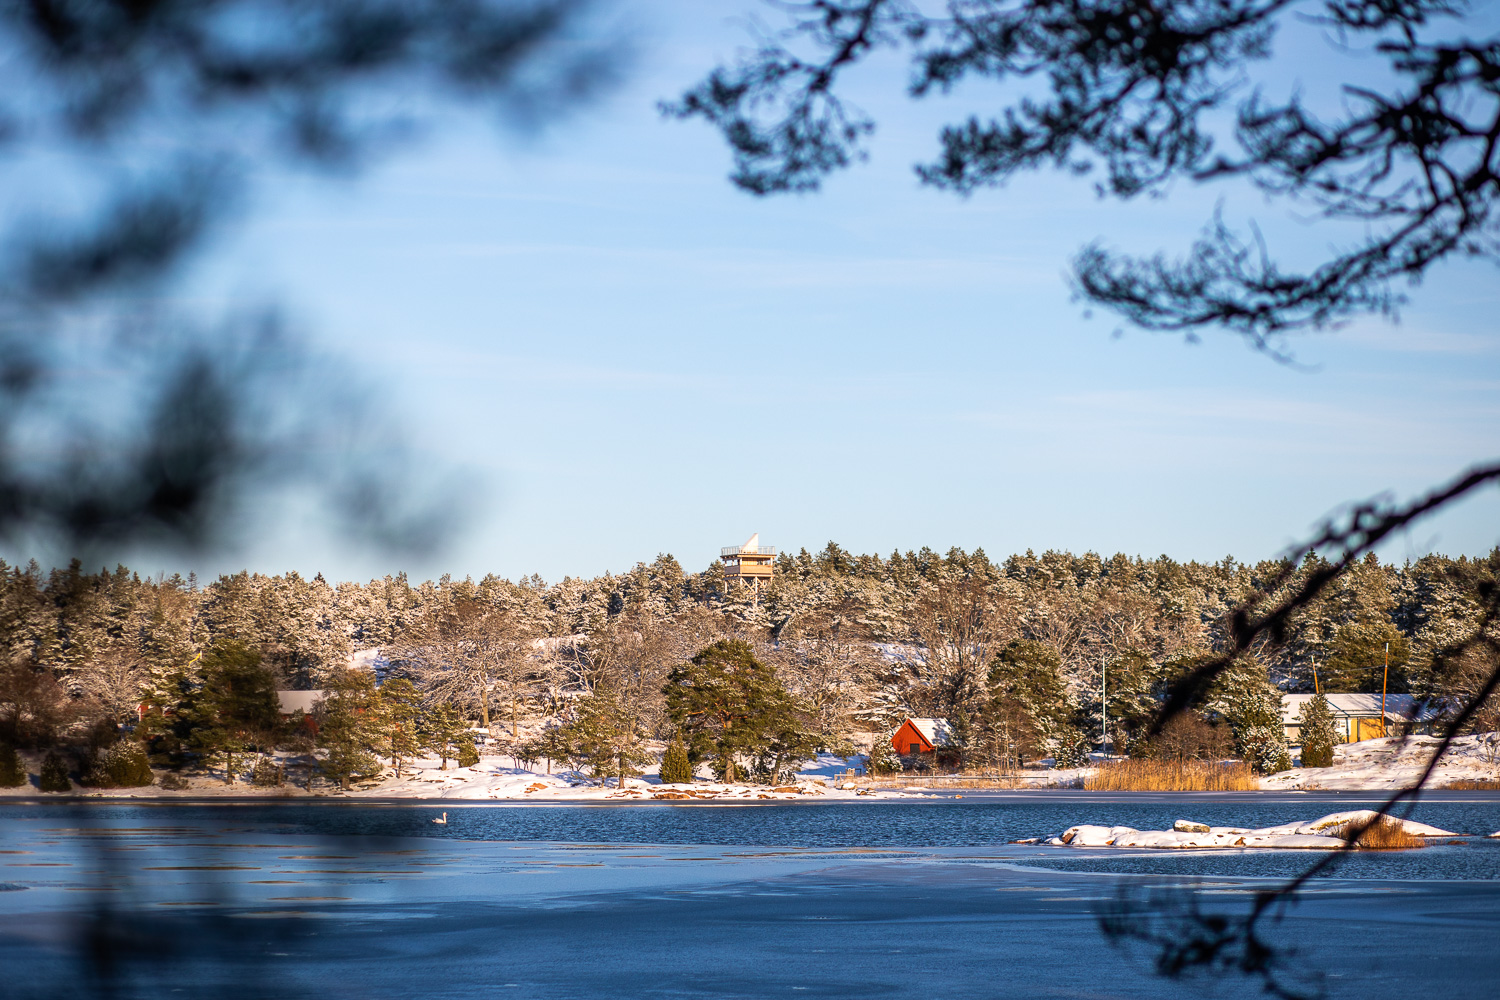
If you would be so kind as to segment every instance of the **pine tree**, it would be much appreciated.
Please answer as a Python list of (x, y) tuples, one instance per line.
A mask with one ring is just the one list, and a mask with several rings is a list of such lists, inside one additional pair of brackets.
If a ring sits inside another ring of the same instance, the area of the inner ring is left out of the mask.
[(1411, 643), (1387, 620), (1371, 622), (1354, 622), (1340, 628), (1334, 637), (1331, 655), (1321, 674), (1324, 689), (1332, 693), (1351, 692), (1379, 692), (1384, 685), (1394, 692), (1405, 692), (1408, 688), (1406, 667), (1411, 657)]
[(69, 778), (69, 768), (65, 758), (54, 750), (47, 753), (41, 768), (39, 784), (40, 790), (44, 792), (66, 792), (72, 790), (72, 784)]
[(694, 779), (693, 767), (688, 755), (688, 751), (680, 736), (675, 733), (664, 753), (660, 768), (660, 778), (663, 783), (674, 784), (691, 784)]
[(20, 787), (26, 784), (28, 775), (23, 762), (15, 747), (7, 745), (0, 745), (0, 787)]
[(774, 755), (773, 769), (780, 770), (798, 754), (809, 753), (821, 742), (804, 722), (800, 711), (769, 665), (760, 662), (747, 642), (723, 639), (697, 653), (690, 662), (673, 669), (664, 691), (669, 716), (688, 738), (690, 760), (712, 757), (716, 771), (722, 770), (725, 781), (734, 781), (742, 776), (737, 758)]
[(1302, 746), (1301, 759), (1303, 768), (1314, 767), (1322, 768), (1332, 766), (1334, 758), (1334, 749), (1337, 742), (1337, 732), (1327, 700), (1322, 694), (1317, 694), (1303, 706), (1300, 717)]

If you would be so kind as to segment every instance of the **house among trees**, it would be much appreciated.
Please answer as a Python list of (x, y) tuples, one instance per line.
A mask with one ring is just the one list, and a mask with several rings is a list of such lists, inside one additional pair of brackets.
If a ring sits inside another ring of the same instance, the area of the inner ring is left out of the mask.
[[(1409, 723), (1420, 720), (1426, 714), (1409, 694), (1345, 693), (1324, 695), (1342, 744), (1400, 734), (1406, 731)], [(1304, 706), (1314, 698), (1314, 694), (1283, 694), (1281, 700), (1281, 711), (1287, 739), (1292, 744), (1301, 744), (1301, 715)], [(1384, 701), (1384, 711), (1382, 719), (1382, 697)]]
[(324, 690), (276, 690), (279, 713), (283, 718), (290, 718), (299, 711), (304, 713), (303, 724), (313, 735), (317, 735), (318, 727), (314, 713), (317, 705), (325, 699), (328, 693)]
[(911, 756), (953, 749), (954, 742), (949, 721), (944, 718), (907, 718), (892, 737), (892, 743), (897, 755)]

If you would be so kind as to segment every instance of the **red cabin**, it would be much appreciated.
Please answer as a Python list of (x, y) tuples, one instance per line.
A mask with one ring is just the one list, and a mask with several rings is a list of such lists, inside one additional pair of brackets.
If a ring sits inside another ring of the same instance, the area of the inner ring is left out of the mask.
[(912, 756), (952, 748), (953, 744), (948, 720), (940, 718), (907, 718), (891, 739), (896, 754)]

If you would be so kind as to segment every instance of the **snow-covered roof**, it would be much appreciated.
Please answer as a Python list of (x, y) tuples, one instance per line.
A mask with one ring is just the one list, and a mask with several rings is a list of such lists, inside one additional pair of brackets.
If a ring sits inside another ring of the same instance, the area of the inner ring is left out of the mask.
[(317, 702), (322, 701), (328, 692), (321, 690), (285, 690), (276, 692), (281, 713), (288, 715), (300, 710), (311, 715)]
[[(1324, 695), (1334, 716), (1380, 718), (1382, 694), (1377, 693), (1345, 693)], [(1386, 694), (1385, 699), (1385, 715), (1391, 719), (1404, 719), (1413, 718), (1418, 708), (1414, 698), (1408, 694)], [(1297, 724), (1304, 705), (1314, 698), (1315, 694), (1284, 694), (1281, 699), (1284, 724)]]
[(946, 718), (909, 718), (907, 721), (920, 732), (924, 739), (934, 747), (942, 747), (951, 746), (953, 742), (951, 728), (949, 722)]

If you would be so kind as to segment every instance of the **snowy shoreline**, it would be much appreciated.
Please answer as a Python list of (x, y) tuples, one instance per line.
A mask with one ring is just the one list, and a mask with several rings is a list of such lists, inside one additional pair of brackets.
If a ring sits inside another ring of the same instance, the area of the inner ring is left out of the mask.
[[(475, 767), (442, 766), (438, 758), (417, 758), (404, 765), (400, 779), (389, 773), (345, 791), (324, 784), (310, 791), (292, 783), (277, 787), (258, 787), (246, 782), (227, 784), (221, 774), (191, 774), (182, 789), (163, 789), (158, 783), (147, 787), (106, 789), (77, 788), (71, 793), (42, 794), (33, 786), (0, 790), (0, 802), (22, 798), (46, 801), (107, 800), (203, 801), (236, 800), (481, 802), (602, 803), (650, 802), (688, 805), (715, 802), (929, 800), (1018, 791), (1046, 793), (1077, 791), (1094, 768), (1046, 769), (1024, 774), (1020, 787), (981, 787), (959, 776), (951, 785), (942, 782), (898, 784), (849, 777), (847, 759), (823, 755), (807, 763), (793, 781), (774, 786), (702, 781), (689, 785), (664, 785), (654, 773), (629, 780), (623, 792), (613, 782), (570, 772), (547, 774), (504, 763), (508, 758), (487, 755)], [(1299, 768), (1261, 778), (1259, 792), (1366, 792), (1386, 794), (1414, 783), (1431, 759), (1436, 739), (1379, 739), (1338, 746), (1331, 768)], [(1434, 771), (1427, 790), (1438, 791), (1455, 780), (1495, 780), (1500, 771), (1500, 734), (1487, 733), (1458, 738)], [(1109, 795), (1172, 794), (1253, 795), (1257, 792), (1171, 793), (1116, 791)], [(35, 774), (39, 760), (27, 762)]]

